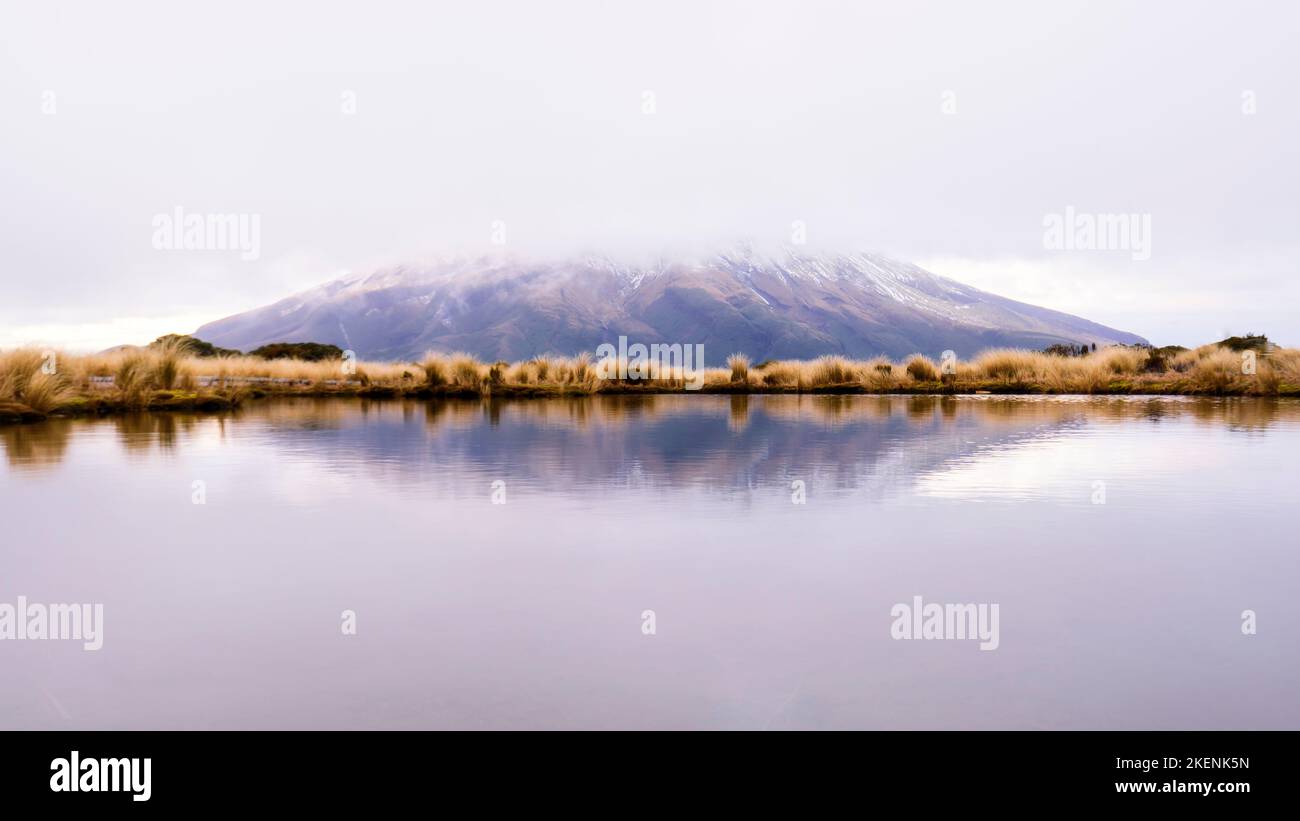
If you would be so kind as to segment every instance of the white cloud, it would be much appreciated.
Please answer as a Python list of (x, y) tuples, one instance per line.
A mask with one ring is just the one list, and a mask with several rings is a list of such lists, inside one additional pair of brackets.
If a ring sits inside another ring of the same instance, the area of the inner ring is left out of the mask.
[(0, 349), (26, 346), (61, 349), (73, 352), (96, 352), (121, 344), (144, 345), (167, 333), (185, 333), (214, 318), (208, 312), (146, 317), (115, 317), (97, 322), (25, 324), (0, 326)]
[(1053, 257), (985, 259), (946, 256), (916, 261), (920, 266), (989, 292), (1028, 303), (1076, 314), (1103, 324), (1145, 335), (1155, 344), (1198, 345), (1233, 334), (1266, 331), (1285, 344), (1300, 341), (1300, 335), (1287, 306), (1300, 302), (1300, 279), (1280, 277), (1274, 280), (1251, 279), (1234, 266), (1207, 261), (1166, 264), (1154, 262), (1109, 263), (1102, 257), (1077, 254)]
[[(506, 221), (511, 247), (523, 253), (595, 248), (636, 252), (678, 242), (728, 244), (741, 237), (785, 238), (792, 220), (805, 220), (811, 244), (841, 250), (874, 249), (912, 260), (953, 257), (989, 266), (1041, 257), (1041, 216), (1070, 204), (1092, 212), (1149, 212), (1155, 225), (1154, 258), (1138, 283), (1124, 255), (1086, 260), (1087, 271), (1054, 263), (1014, 286), (1054, 306), (1154, 337), (1169, 312), (1186, 313), (1172, 331), (1202, 340), (1224, 325), (1270, 320), (1268, 331), (1300, 337), (1300, 315), (1263, 308), (1231, 314), (1245, 276), (1264, 294), (1289, 287), (1300, 219), (1300, 170), (1292, 161), (1300, 108), (1289, 105), (1300, 60), (1290, 38), (1300, 12), (1286, 4), (1189, 10), (1177, 3), (1003, 4), (996, 15), (970, 3), (907, 4), (664, 2), (649, 8), (594, 2), (348, 6), (230, 1), (199, 24), (167, 3), (103, 4), (7, 4), (0, 15), (7, 40), (0, 72), (0, 198), (1, 326), (30, 326), (166, 315), (177, 305), (211, 307), (215, 315), (260, 305), (347, 268), (362, 271), (379, 262), (486, 245), (493, 220)], [(151, 217), (179, 205), (191, 212), (260, 214), (262, 260), (242, 263), (237, 253), (174, 254), (151, 248)], [(1250, 259), (1229, 276), (1198, 261)], [(1242, 90), (1256, 93), (1257, 113), (1241, 113)], [(356, 93), (356, 114), (340, 111), (345, 89)], [(44, 92), (56, 94), (57, 114), (41, 113)], [(655, 114), (642, 113), (643, 91), (655, 92)], [(954, 93), (955, 115), (941, 110), (946, 90)]]

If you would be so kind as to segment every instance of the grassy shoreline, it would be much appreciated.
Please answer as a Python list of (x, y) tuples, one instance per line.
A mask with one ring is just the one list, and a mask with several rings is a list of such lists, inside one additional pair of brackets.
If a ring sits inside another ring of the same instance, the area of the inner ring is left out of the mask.
[(93, 355), (64, 355), (29, 348), (0, 352), (0, 423), (34, 422), (53, 416), (105, 415), (138, 411), (224, 411), (266, 396), (395, 398), (486, 397), (535, 398), (608, 394), (895, 394), (1168, 395), (1300, 397), (1300, 349), (1266, 348), (1253, 358), (1253, 374), (1245, 361), (1253, 355), (1217, 344), (1177, 351), (1116, 346), (1077, 357), (1010, 349), (988, 350), (968, 361), (950, 361), (943, 366), (919, 354), (897, 363), (881, 357), (864, 361), (829, 355), (808, 361), (777, 361), (753, 365), (742, 355), (732, 355), (725, 368), (710, 368), (693, 376), (699, 390), (689, 390), (682, 370), (648, 368), (642, 379), (605, 379), (602, 368), (588, 357), (541, 357), (518, 363), (485, 363), (464, 354), (430, 354), (419, 363), (382, 363), (195, 356), (179, 344)]

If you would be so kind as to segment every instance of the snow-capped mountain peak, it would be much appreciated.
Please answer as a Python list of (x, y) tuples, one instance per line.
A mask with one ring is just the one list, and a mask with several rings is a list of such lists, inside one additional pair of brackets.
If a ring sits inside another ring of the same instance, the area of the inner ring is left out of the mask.
[(828, 254), (790, 248), (768, 255), (742, 245), (710, 256), (632, 263), (604, 255), (532, 260), (511, 255), (460, 256), (348, 275), (263, 308), (204, 325), (195, 334), (220, 346), (248, 349), (274, 341), (317, 341), (353, 348), (361, 357), (411, 359), (429, 350), (466, 350), (486, 359), (524, 359), (538, 354), (589, 351), (622, 335), (648, 342), (704, 343), (708, 362), (719, 363), (731, 352), (743, 352), (756, 360), (838, 353), (860, 357), (954, 350), (965, 356), (995, 345), (1037, 348), (1056, 343), (1139, 342), (1142, 338), (1069, 315), (1002, 298), (877, 253)]

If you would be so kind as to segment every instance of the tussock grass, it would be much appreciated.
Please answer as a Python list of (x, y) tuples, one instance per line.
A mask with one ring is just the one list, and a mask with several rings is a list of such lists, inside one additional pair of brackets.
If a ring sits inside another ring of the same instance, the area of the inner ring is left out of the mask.
[(727, 357), (726, 364), (731, 371), (730, 380), (733, 383), (748, 383), (750, 363), (749, 357), (741, 353), (734, 353)]
[(994, 349), (983, 353), (974, 362), (977, 371), (987, 378), (1014, 381), (1029, 381), (1039, 377), (1044, 358), (1033, 352), (1014, 349)]
[(142, 351), (132, 353), (120, 359), (113, 374), (113, 386), (129, 406), (141, 406), (146, 404), (150, 393), (152, 364), (152, 356)]
[[(349, 369), (342, 360), (306, 361), (239, 356), (198, 358), (182, 341), (92, 355), (56, 354), (54, 372), (46, 373), (50, 352), (27, 348), (0, 352), (0, 402), (42, 414), (94, 409), (164, 407), (200, 404), (205, 396), (229, 402), (269, 393), (348, 394), (379, 396), (459, 394), (539, 396), (683, 391), (689, 377), (682, 367), (651, 365), (644, 379), (620, 379), (612, 361), (597, 363), (586, 353), (571, 357), (547, 355), (516, 363), (484, 363), (467, 353), (430, 352), (418, 363), (366, 362)], [(1276, 347), (1236, 350), (1216, 344), (1189, 350), (1112, 346), (1077, 357), (1013, 349), (992, 349), (955, 364), (955, 372), (942, 374), (934, 360), (918, 353), (899, 363), (880, 357), (862, 361), (831, 354), (809, 361), (768, 361), (754, 366), (745, 354), (731, 354), (724, 367), (703, 370), (703, 391), (751, 392), (951, 392), (1116, 394), (1147, 393), (1265, 396), (1300, 396), (1300, 350)]]
[(885, 357), (877, 357), (864, 363), (861, 368), (863, 385), (866, 390), (873, 392), (886, 392), (895, 390), (900, 386), (903, 370), (897, 367)]
[(473, 357), (465, 353), (452, 354), (450, 361), (451, 381), (453, 385), (464, 388), (479, 388), (484, 379), (484, 366)]
[(0, 354), (0, 399), (22, 403), (22, 397), (33, 377), (41, 372), (42, 367), (46, 360), (44, 353), (33, 349), (19, 349)]
[(38, 413), (47, 414), (56, 409), (73, 397), (75, 393), (67, 380), (59, 375), (50, 375), (38, 370), (35, 374), (31, 375), (20, 394), (14, 397), (14, 401), (20, 402)]
[(780, 387), (785, 388), (797, 387), (801, 383), (802, 371), (798, 363), (784, 362), (772, 362), (764, 364), (758, 372), (761, 376), (761, 383), (770, 388)]
[[(1220, 349), (1199, 358), (1192, 366), (1188, 374), (1190, 380), (1201, 392), (1219, 394), (1230, 392), (1238, 382), (1248, 378), (1242, 372), (1243, 359), (1239, 354), (1227, 349)], [(1257, 359), (1256, 367), (1258, 371), (1259, 364)]]
[(585, 352), (567, 361), (568, 372), (572, 380), (572, 384), (589, 385), (595, 378), (595, 373), (592, 364), (590, 355)]
[(165, 340), (152, 346), (153, 356), (153, 381), (158, 388), (168, 390), (174, 388), (181, 379), (185, 367), (183, 361), (189, 351), (189, 343), (172, 338)]
[(538, 382), (544, 382), (548, 380), (551, 367), (550, 359), (546, 357), (538, 357), (531, 361), (532, 366)]
[(929, 358), (919, 353), (913, 355), (907, 360), (904, 370), (912, 379), (918, 382), (935, 382), (939, 380), (939, 371), (937, 365)]
[(521, 362), (510, 367), (506, 374), (505, 382), (510, 384), (527, 385), (533, 384), (538, 381), (535, 375), (535, 369), (532, 363), (528, 362)]
[(426, 384), (431, 387), (438, 387), (449, 383), (450, 366), (445, 356), (430, 352), (421, 363), (421, 367), (425, 375)]
[(828, 355), (817, 358), (809, 365), (805, 372), (805, 383), (812, 387), (819, 387), (845, 384), (857, 381), (858, 372), (851, 361), (843, 357), (834, 355)]

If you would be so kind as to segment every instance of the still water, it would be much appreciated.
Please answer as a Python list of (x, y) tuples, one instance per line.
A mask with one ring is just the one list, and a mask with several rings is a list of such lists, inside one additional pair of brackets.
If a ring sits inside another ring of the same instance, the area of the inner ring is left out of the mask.
[[(148, 415), (0, 428), (0, 602), (102, 603), (103, 648), (87, 652), (78, 641), (0, 640), (0, 728), (1300, 728), (1300, 554), (1297, 531), (1300, 402), (1146, 398), (725, 397), (693, 395), (486, 402), (262, 401), (230, 415)], [(892, 608), (917, 596), (928, 602), (998, 604), (1000, 641), (994, 651), (969, 640), (894, 640)], [(1244, 610), (1255, 611), (1255, 634), (1243, 634)]]

